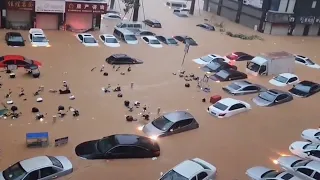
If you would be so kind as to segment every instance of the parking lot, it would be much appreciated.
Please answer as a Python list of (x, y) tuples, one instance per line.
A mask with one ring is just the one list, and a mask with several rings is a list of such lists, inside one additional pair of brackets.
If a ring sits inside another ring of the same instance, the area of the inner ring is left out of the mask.
[[(77, 180), (90, 178), (96, 180), (104, 179), (123, 180), (133, 179), (148, 180), (160, 178), (160, 172), (165, 172), (183, 160), (198, 157), (217, 166), (218, 180), (248, 180), (244, 172), (250, 167), (262, 165), (272, 168), (279, 168), (272, 163), (272, 159), (276, 159), (282, 154), (289, 154), (288, 145), (299, 139), (303, 129), (319, 127), (318, 101), (320, 102), (319, 94), (306, 99), (295, 98), (292, 102), (274, 107), (257, 107), (251, 100), (257, 94), (235, 97), (251, 104), (253, 110), (225, 119), (215, 118), (206, 112), (209, 102), (203, 103), (200, 99), (216, 95), (231, 97), (220, 88), (230, 83), (216, 83), (210, 80), (211, 93), (198, 92), (195, 82), (191, 82), (191, 88), (184, 88), (185, 80), (171, 74), (182, 68), (188, 72), (203, 77), (203, 72), (191, 60), (212, 53), (223, 56), (234, 51), (242, 51), (256, 56), (261, 52), (284, 51), (307, 56), (320, 63), (318, 51), (319, 39), (311, 37), (275, 37), (263, 35), (264, 41), (256, 40), (242, 40), (223, 35), (219, 32), (209, 32), (197, 27), (196, 24), (202, 23), (204, 18), (211, 19), (211, 14), (203, 13), (182, 20), (175, 16), (164, 6), (162, 1), (145, 1), (146, 17), (158, 19), (162, 23), (163, 29), (148, 29), (157, 34), (169, 36), (180, 35), (187, 35), (196, 40), (199, 46), (190, 48), (183, 67), (181, 63), (184, 53), (184, 44), (175, 47), (165, 46), (159, 49), (150, 47), (139, 39), (139, 45), (128, 45), (121, 42), (121, 47), (117, 48), (106, 47), (99, 41), (100, 47), (85, 47), (76, 38), (73, 32), (45, 31), (52, 47), (36, 48), (27, 43), (25, 48), (8, 48), (3, 40), (0, 44), (1, 55), (17, 54), (43, 62), (40, 79), (24, 77), (22, 70), (17, 71), (16, 79), (9, 79), (5, 73), (1, 74), (2, 87), (0, 91), (3, 97), (10, 88), (13, 92), (12, 99), (22, 112), (22, 116), (15, 120), (0, 120), (0, 130), (3, 136), (0, 140), (0, 166), (3, 170), (13, 163), (26, 158), (41, 155), (65, 155), (73, 162), (74, 172), (63, 179)], [(137, 130), (140, 122), (125, 122), (125, 115), (129, 114), (138, 118), (139, 109), (129, 112), (123, 105), (123, 100), (139, 101), (149, 107), (152, 119), (157, 117), (156, 112), (159, 106), (163, 113), (178, 110), (187, 110), (195, 116), (200, 125), (198, 129), (168, 137), (158, 139), (161, 149), (161, 155), (157, 160), (145, 159), (98, 161), (85, 161), (76, 156), (73, 148), (81, 142), (113, 134), (124, 133), (143, 134)], [(69, 142), (66, 146), (37, 149), (27, 149), (25, 143), (25, 133), (30, 132), (43, 132), (48, 131), (51, 139), (69, 136)], [(124, 53), (144, 61), (144, 64), (132, 66), (132, 71), (127, 74), (125, 66), (116, 71), (104, 62), (106, 58), (115, 53)], [(71, 102), (68, 97), (45, 93), (41, 96), (44, 101), (38, 104), (32, 94), (41, 84), (47, 89), (60, 87), (62, 81), (67, 81), (76, 99)], [(58, 105), (73, 106), (80, 110), (81, 114), (78, 118), (67, 116), (53, 124), (52, 115), (56, 113)], [(295, 74), (302, 80), (310, 80), (319, 83), (320, 71), (296, 64)], [(238, 25), (233, 24), (219, 17), (215, 17), (214, 21), (218, 23), (224, 20), (226, 29), (233, 32), (242, 32), (248, 34), (256, 34), (250, 30)], [(121, 84), (123, 91), (123, 98), (118, 98), (116, 93), (105, 94), (100, 89), (108, 84), (114, 86)], [(273, 77), (255, 77), (248, 75), (248, 81), (264, 85), (269, 88), (276, 88), (267, 82)], [(31, 107), (38, 107), (42, 113), (48, 114), (42, 122), (36, 121), (31, 111)], [(112, 34), (112, 23), (105, 20), (101, 32), (91, 33), (98, 39), (99, 34), (106, 33)], [(27, 100), (23, 101), (18, 95), (20, 86), (25, 89)], [(98, 70), (103, 63), (110, 76), (103, 76)], [(245, 72), (245, 62), (237, 62), (238, 70)], [(4, 37), (6, 30), (0, 30), (0, 36)], [(28, 32), (21, 32), (26, 40)], [(134, 82), (134, 88), (130, 89), (130, 82)], [(90, 71), (94, 67), (98, 68), (94, 71)], [(126, 72), (125, 76), (119, 73)]]

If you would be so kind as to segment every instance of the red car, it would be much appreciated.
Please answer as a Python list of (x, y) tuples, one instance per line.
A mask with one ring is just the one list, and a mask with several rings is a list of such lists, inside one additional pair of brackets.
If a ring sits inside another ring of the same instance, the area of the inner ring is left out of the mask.
[(232, 53), (227, 55), (226, 58), (230, 60), (231, 61), (245, 61), (252, 60), (254, 57), (253, 56), (243, 52), (234, 52)]
[(42, 65), (39, 61), (31, 60), (19, 55), (5, 55), (0, 57), (0, 68), (4, 68), (8, 66), (9, 65), (17, 65), (17, 67), (22, 67), (27, 68), (33, 66), (41, 67), (40, 66)]

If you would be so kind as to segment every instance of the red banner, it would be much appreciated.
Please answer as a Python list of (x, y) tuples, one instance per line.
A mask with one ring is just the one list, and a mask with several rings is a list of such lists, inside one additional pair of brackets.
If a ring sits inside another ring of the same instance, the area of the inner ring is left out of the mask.
[(10, 10), (21, 10), (30, 11), (34, 11), (35, 3), (34, 1), (26, 1), (8, 0), (7, 3), (7, 9)]
[(66, 2), (66, 12), (73, 12), (86, 13), (90, 13), (105, 14), (107, 11), (107, 7), (108, 7), (107, 3), (94, 3), (76, 2)]

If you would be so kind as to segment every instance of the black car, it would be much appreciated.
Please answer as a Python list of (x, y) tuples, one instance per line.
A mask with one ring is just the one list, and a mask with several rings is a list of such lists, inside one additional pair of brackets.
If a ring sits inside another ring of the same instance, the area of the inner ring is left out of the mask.
[(5, 39), (8, 46), (25, 46), (25, 41), (20, 33), (16, 32), (8, 32), (7, 34), (6, 32)]
[(198, 45), (195, 40), (194, 41), (191, 37), (187, 36), (174, 36), (173, 38), (180, 42), (184, 43), (185, 44), (189, 44), (191, 46), (198, 46)]
[(117, 159), (140, 158), (149, 158), (156, 157), (160, 156), (160, 148), (157, 142), (149, 138), (141, 136), (128, 134), (117, 134), (108, 136), (101, 139), (84, 142), (76, 146), (75, 151), (76, 155), (82, 158), (91, 160), (98, 159)]
[(251, 60), (255, 57), (253, 56), (243, 52), (234, 52), (230, 54), (229, 54), (226, 56), (229, 60), (234, 61), (246, 61)]
[(143, 36), (155, 36), (156, 34), (150, 31), (142, 31), (138, 33), (140, 34), (138, 35)]
[(215, 30), (214, 26), (211, 25), (207, 23), (202, 23), (204, 24), (198, 24), (195, 26), (200, 27), (209, 31), (215, 31)]
[(244, 73), (233, 69), (224, 69), (226, 70), (221, 70), (215, 74), (210, 76), (210, 80), (211, 79), (217, 82), (226, 81), (230, 81), (234, 80), (245, 79), (247, 78), (247, 74)]
[(295, 85), (294, 86), (294, 87), (289, 90), (290, 93), (297, 96), (302, 97), (308, 97), (314, 94), (319, 92), (320, 90), (320, 84), (313, 82), (305, 80), (306, 81), (301, 81), (301, 82)]
[(142, 22), (151, 27), (156, 28), (162, 28), (162, 26), (160, 22), (154, 19), (147, 19), (143, 21)]
[(121, 65), (122, 64), (142, 64), (143, 62), (143, 61), (133, 58), (125, 54), (114, 54), (110, 56), (111, 57), (106, 58), (106, 62), (109, 64)]
[(232, 69), (237, 70), (237, 67), (233, 65), (231, 65), (225, 62), (219, 61), (213, 61), (208, 64), (202, 67), (201, 70), (203, 70), (203, 71), (212, 73), (213, 72), (217, 72), (224, 69)]
[(155, 36), (159, 41), (165, 44), (169, 45), (173, 45), (177, 46), (178, 44), (178, 42), (173, 38), (167, 38), (163, 36)]

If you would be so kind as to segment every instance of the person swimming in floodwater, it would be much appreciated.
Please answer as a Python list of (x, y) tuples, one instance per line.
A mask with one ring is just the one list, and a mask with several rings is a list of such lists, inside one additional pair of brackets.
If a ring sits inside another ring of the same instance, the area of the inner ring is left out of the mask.
[(116, 88), (115, 87), (114, 92), (120, 92), (121, 90), (121, 88), (119, 84), (118, 84)]
[(66, 81), (63, 81), (63, 88), (65, 89), (59, 89), (59, 93), (62, 94), (70, 94), (71, 92), (68, 85)]

